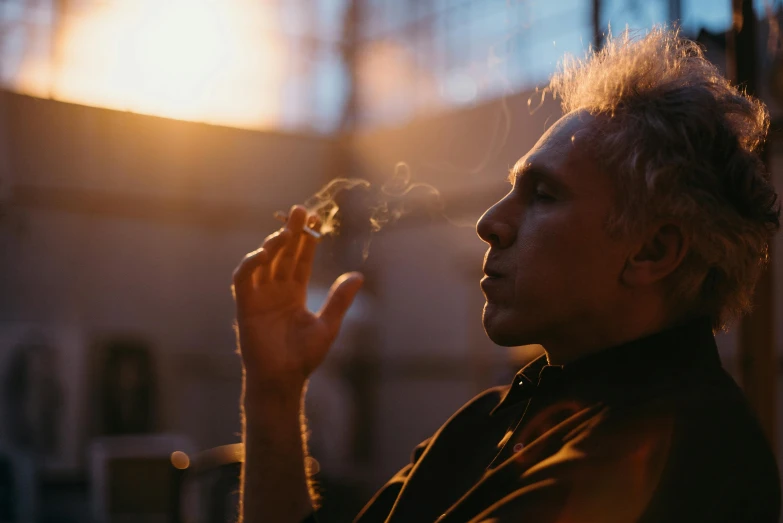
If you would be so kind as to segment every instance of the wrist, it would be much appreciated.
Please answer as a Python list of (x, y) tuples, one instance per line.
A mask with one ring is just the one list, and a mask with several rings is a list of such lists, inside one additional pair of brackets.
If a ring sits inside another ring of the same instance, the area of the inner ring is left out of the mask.
[(248, 365), (243, 361), (242, 374), (244, 388), (250, 388), (260, 391), (267, 391), (271, 394), (289, 393), (300, 392), (305, 388), (309, 377), (304, 371), (288, 370), (281, 370), (269, 371), (259, 370), (258, 367), (264, 367), (261, 365)]
[(243, 381), (243, 388), (242, 403), (245, 410), (245, 415), (253, 417), (262, 416), (275, 416), (290, 412), (298, 414), (302, 406), (306, 385), (306, 380), (264, 380), (254, 379), (245, 374)]

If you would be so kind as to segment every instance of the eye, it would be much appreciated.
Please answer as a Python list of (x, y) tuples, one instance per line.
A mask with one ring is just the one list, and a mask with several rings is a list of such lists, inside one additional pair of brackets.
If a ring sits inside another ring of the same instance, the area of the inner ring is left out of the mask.
[(536, 201), (547, 202), (552, 202), (556, 200), (554, 196), (545, 191), (540, 188), (536, 188), (533, 196)]

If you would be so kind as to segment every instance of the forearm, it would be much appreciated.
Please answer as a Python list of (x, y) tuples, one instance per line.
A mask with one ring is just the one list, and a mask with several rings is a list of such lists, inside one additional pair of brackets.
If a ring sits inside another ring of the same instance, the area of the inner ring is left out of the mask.
[(240, 521), (244, 523), (258, 523), (272, 521), (282, 523), (298, 523), (313, 510), (313, 502), (309, 494), (305, 464), (305, 451), (300, 414), (305, 387), (294, 387), (287, 391), (275, 390), (260, 390), (245, 379), (243, 390), (243, 436), (245, 455), (241, 483)]
[(336, 337), (347, 310), (363, 283), (360, 273), (346, 273), (334, 283), (321, 310), (316, 314), (307, 308), (306, 292), (319, 235), (303, 234), (305, 224), (317, 233), (321, 223), (317, 215), (310, 215), (304, 206), (293, 206), (283, 229), (267, 237), (262, 247), (246, 255), (232, 274), (232, 290), (237, 308), (236, 332), (244, 368), (242, 406), (245, 455), (241, 481), (240, 519), (245, 523), (298, 523), (312, 511), (313, 502), (308, 491), (304, 444), (300, 414), (306, 379), (322, 362)]

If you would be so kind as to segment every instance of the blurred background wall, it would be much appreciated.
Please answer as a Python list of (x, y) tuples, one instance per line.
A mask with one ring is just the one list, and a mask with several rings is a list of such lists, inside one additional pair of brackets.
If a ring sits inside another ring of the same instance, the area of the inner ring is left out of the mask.
[[(507, 191), (506, 172), (560, 114), (556, 103), (537, 92), (564, 53), (583, 54), (611, 26), (615, 32), (678, 20), (685, 34), (700, 40), (719, 68), (732, 75), (731, 2), (710, 0), (603, 1), (337, 0), (182, 2), (100, 0), (0, 1), (0, 243), (0, 450), (15, 471), (5, 484), (0, 459), (0, 521), (5, 505), (16, 505), (13, 521), (85, 521), (95, 489), (90, 450), (97, 439), (122, 435), (175, 435), (189, 441), (191, 454), (238, 441), (241, 370), (232, 329), (231, 272), (240, 259), (280, 225), (271, 215), (305, 200), (333, 177), (353, 176), (384, 184), (403, 161), (414, 180), (440, 189), (444, 214), (414, 214), (374, 234), (366, 260), (350, 254), (350, 237), (324, 240), (312, 286), (312, 306), (317, 308), (333, 278), (344, 270), (363, 270), (369, 279), (326, 363), (312, 379), (308, 399), (312, 451), (333, 494), (350, 512), (406, 462), (412, 448), (439, 427), (460, 405), (485, 388), (506, 382), (538, 348), (498, 348), (485, 338), (479, 319), (483, 300), (478, 284), (484, 247), (472, 228), (480, 214)], [(780, 179), (779, 101), (779, 2), (755, 2), (758, 93), (774, 110), (769, 164), (776, 181)], [(725, 365), (742, 382), (742, 358), (736, 330), (718, 337)], [(783, 320), (779, 307), (772, 307), (773, 335)], [(12, 484), (18, 502), (3, 501), (2, 490)], [(774, 303), (783, 295), (779, 277), (774, 277)], [(775, 355), (783, 351), (779, 337), (773, 338)]]

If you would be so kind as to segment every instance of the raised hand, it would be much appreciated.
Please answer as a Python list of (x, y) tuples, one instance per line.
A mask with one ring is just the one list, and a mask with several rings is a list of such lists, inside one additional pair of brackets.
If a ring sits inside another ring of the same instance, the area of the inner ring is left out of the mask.
[(318, 240), (302, 230), (306, 223), (315, 232), (321, 229), (317, 217), (309, 215), (304, 207), (296, 206), (291, 209), (286, 226), (266, 238), (261, 248), (246, 255), (234, 272), (233, 289), (237, 312), (237, 334), (245, 369), (247, 384), (257, 389), (283, 390), (301, 387), (307, 378), (323, 360), (337, 335), (344, 316), (363, 282), (361, 273), (346, 273), (336, 280), (322, 309), (315, 314), (306, 307), (306, 292)]

